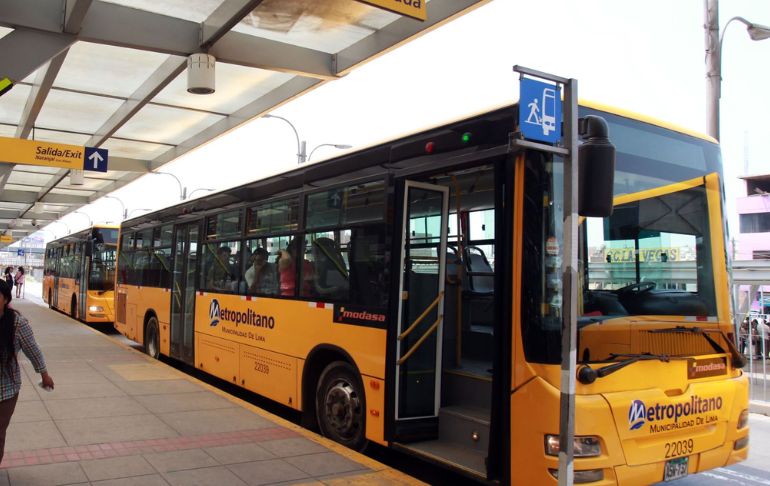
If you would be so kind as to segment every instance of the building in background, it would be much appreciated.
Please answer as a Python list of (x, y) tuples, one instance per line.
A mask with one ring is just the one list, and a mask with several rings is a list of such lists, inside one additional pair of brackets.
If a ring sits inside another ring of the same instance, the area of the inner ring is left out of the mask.
[[(767, 260), (767, 264), (770, 268), (770, 174), (740, 177), (744, 181), (745, 195), (736, 199), (736, 206), (739, 218), (739, 231), (734, 241), (734, 261), (746, 261)], [(750, 286), (741, 286), (738, 305), (739, 311), (747, 309), (762, 314), (770, 314), (770, 285), (754, 285)]]

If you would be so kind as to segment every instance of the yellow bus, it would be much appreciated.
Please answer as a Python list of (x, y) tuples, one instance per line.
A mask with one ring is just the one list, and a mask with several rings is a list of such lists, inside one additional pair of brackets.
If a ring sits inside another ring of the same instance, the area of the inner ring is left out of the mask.
[(48, 303), (49, 307), (67, 313), (73, 318), (86, 323), (112, 323), (114, 319), (114, 290), (117, 246), (119, 227), (115, 225), (95, 225), (87, 229), (50, 242), (46, 245), (44, 265), (43, 300)]
[[(303, 424), (349, 447), (360, 449), (368, 442), (383, 444), (493, 484), (556, 485), (558, 472), (561, 337), (563, 217), (563, 157), (533, 149), (515, 152), (508, 143), (518, 108), (514, 104), (124, 221), (121, 227), (115, 327), (154, 356), (168, 356), (302, 412)], [(582, 218), (579, 233), (579, 299), (574, 482), (594, 484), (648, 484), (736, 462), (747, 457), (748, 384), (732, 340), (723, 218), (722, 168), (718, 146), (708, 138), (597, 105), (583, 106), (579, 114), (604, 117), (617, 150), (614, 213), (609, 218)], [(635, 258), (612, 258), (629, 250)]]

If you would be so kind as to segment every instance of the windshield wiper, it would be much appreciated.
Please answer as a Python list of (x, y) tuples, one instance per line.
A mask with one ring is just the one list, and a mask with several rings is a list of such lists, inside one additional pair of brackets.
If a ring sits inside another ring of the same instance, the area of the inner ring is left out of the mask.
[(582, 366), (578, 371), (578, 381), (584, 384), (592, 384), (597, 378), (604, 377), (617, 371), (631, 364), (645, 360), (656, 360), (664, 362), (668, 362), (672, 359), (683, 359), (676, 357), (671, 357), (667, 355), (661, 355), (649, 353), (633, 354), (620, 354), (610, 353), (610, 359), (621, 358), (628, 358), (623, 360), (603, 367), (595, 370), (588, 365)]
[(676, 326), (677, 327), (648, 331), (652, 333), (688, 333), (700, 335), (704, 337), (718, 354), (723, 354), (728, 353), (707, 333), (718, 333), (724, 340), (727, 344), (733, 367), (738, 368), (743, 368), (747, 362), (745, 358), (737, 349), (731, 339), (728, 338), (721, 329), (706, 329), (698, 327)]

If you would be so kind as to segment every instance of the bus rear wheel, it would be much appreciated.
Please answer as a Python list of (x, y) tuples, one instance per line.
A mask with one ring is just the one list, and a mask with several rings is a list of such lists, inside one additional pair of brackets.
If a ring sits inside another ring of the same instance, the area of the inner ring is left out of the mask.
[(74, 295), (71, 300), (70, 316), (74, 319), (78, 319), (77, 312), (77, 301)]
[(360, 451), (366, 446), (365, 431), (365, 398), (360, 381), (354, 368), (348, 362), (338, 361), (328, 365), (320, 376), (316, 391), (316, 416), (319, 428), (323, 435), (352, 449)]
[(50, 288), (48, 291), (48, 300), (47, 302), (50, 309), (53, 309), (53, 307), (52, 292)]
[(145, 331), (144, 342), (144, 347), (146, 354), (155, 359), (159, 359), (159, 329), (157, 317), (152, 316), (148, 320)]

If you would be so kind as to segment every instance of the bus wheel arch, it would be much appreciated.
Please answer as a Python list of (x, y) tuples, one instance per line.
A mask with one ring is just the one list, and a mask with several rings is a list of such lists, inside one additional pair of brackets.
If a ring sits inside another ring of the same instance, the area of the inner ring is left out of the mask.
[(157, 316), (153, 311), (148, 311), (144, 319), (143, 340), (145, 353), (149, 356), (155, 359), (159, 359), (160, 353), (159, 324)]
[(71, 298), (70, 316), (74, 319), (78, 319), (77, 306), (77, 298), (75, 294), (73, 294)]
[(360, 451), (364, 449), (367, 443), (365, 430), (366, 420), (365, 392), (359, 371), (351, 357), (344, 351), (335, 347), (322, 345), (314, 349), (310, 354), (305, 364), (303, 374), (303, 425), (312, 424), (325, 436), (352, 449)]

